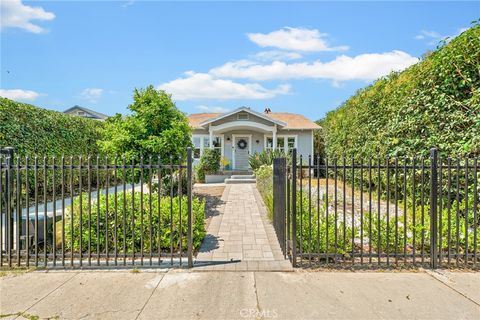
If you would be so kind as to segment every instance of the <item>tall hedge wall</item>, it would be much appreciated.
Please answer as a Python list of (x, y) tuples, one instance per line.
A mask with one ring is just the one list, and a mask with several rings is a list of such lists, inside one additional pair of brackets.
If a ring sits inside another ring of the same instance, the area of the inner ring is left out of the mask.
[(393, 74), (377, 81), (370, 86), (361, 90), (337, 109), (328, 113), (325, 118), (319, 121), (323, 128), (326, 152), (330, 156), (338, 156), (344, 153), (348, 156), (362, 157), (389, 156), (399, 156), (426, 155), (431, 147), (437, 147), (443, 155), (462, 156), (480, 156), (480, 25), (476, 24), (471, 28), (426, 56), (423, 60), (402, 72)]
[(98, 121), (67, 115), (60, 112), (46, 110), (27, 104), (20, 103), (4, 98), (0, 98), (0, 147), (11, 146), (15, 148), (16, 155), (20, 156), (33, 155), (75, 155), (98, 154), (97, 141), (100, 137), (100, 129), (104, 123)]

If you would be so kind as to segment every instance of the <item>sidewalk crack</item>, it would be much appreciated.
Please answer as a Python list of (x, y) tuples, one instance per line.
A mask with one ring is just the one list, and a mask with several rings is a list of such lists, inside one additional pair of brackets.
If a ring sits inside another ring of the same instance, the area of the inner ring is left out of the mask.
[(260, 317), (259, 319), (264, 319), (261, 309), (258, 296), (256, 281), (256, 272), (253, 272), (254, 284), (254, 288), (256, 300), (257, 315), (261, 316)]
[[(71, 277), (67, 279), (51, 291), (37, 301), (32, 305), (23, 311), (23, 313), (25, 313), (42, 301), (54, 292), (63, 286), (72, 279), (80, 273), (77, 272)], [(18, 316), (14, 319), (16, 319), (20, 316)]]
[(477, 302), (465, 294), (456, 289), (448, 284), (444, 281), (443, 281), (439, 278), (440, 277), (433, 275), (436, 274), (440, 276), (445, 276), (443, 275), (437, 271), (433, 270), (425, 270), (427, 274), (431, 277), (444, 285), (453, 291), (470, 301), (476, 305), (480, 307), (480, 303)]
[(137, 320), (143, 311), (153, 295), (157, 289), (159, 285), (164, 279), (165, 277), (170, 271), (166, 272), (157, 284), (145, 303), (142, 307), (139, 312), (135, 318), (135, 320)]

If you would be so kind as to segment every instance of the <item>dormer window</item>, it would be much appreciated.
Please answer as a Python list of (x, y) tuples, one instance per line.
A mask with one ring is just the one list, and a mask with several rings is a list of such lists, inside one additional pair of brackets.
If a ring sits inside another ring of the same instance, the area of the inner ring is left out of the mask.
[(85, 112), (81, 111), (78, 111), (77, 114), (79, 116), (85, 116)]
[(248, 120), (249, 118), (249, 114), (246, 112), (241, 112), (237, 114), (237, 120)]

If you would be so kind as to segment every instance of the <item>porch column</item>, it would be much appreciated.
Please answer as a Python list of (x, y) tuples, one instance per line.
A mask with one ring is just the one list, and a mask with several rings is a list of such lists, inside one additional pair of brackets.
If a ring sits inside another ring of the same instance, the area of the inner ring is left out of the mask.
[(209, 127), (209, 145), (210, 149), (213, 149), (213, 130), (210, 124)]
[(277, 146), (277, 138), (276, 136), (277, 128), (275, 123), (274, 128), (272, 134), (272, 146), (273, 150), (275, 150)]

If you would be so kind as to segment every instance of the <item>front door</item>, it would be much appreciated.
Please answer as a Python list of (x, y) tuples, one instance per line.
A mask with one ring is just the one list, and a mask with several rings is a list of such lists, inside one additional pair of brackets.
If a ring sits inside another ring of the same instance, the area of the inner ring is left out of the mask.
[(247, 170), (249, 167), (249, 158), (250, 140), (248, 136), (236, 136), (234, 140), (234, 169), (239, 170)]

